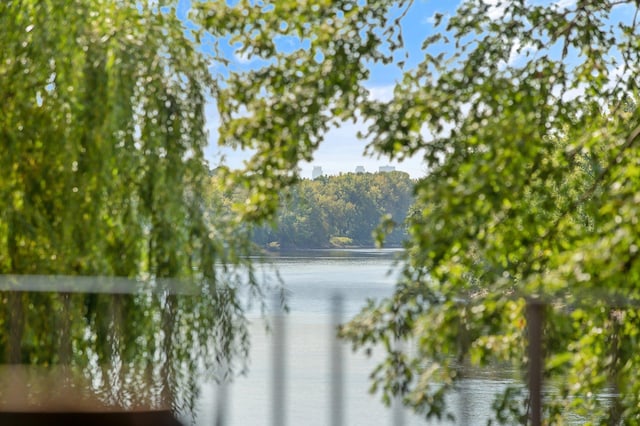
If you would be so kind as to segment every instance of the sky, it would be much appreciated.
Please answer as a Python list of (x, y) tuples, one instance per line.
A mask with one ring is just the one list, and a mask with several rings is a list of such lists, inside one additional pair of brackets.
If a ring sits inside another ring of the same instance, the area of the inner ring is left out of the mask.
[[(345, 123), (327, 133), (323, 142), (315, 153), (313, 161), (300, 164), (300, 177), (310, 178), (314, 166), (320, 166), (325, 174), (332, 175), (355, 171), (356, 166), (363, 166), (367, 172), (378, 171), (379, 167), (390, 165), (417, 178), (425, 175), (428, 171), (420, 158), (414, 157), (401, 163), (389, 161), (388, 157), (364, 156), (366, 142), (357, 138), (358, 131), (365, 131), (368, 126), (360, 121), (356, 123), (350, 122)], [(441, 13), (446, 18), (454, 14), (458, 1), (415, 0), (402, 21), (405, 48), (409, 55), (406, 65), (407, 70), (411, 68), (423, 59), (421, 46), (425, 38), (437, 31), (434, 25), (434, 14)], [(232, 168), (241, 168), (244, 160), (250, 157), (251, 152), (239, 151), (219, 147), (217, 143), (217, 133), (218, 119), (215, 107), (211, 101), (206, 109), (207, 125), (209, 132), (209, 145), (205, 152), (211, 166), (215, 167), (223, 157), (226, 165)], [(370, 79), (364, 83), (372, 97), (381, 100), (391, 99), (393, 93), (393, 88), (402, 76), (402, 71), (396, 65), (376, 65), (371, 68)], [(250, 69), (259, 65), (249, 58), (239, 56), (231, 51), (232, 67), (237, 70)], [(508, 64), (513, 64), (523, 59), (530, 47), (514, 46)], [(499, 20), (504, 8), (499, 6), (499, 0), (484, 0), (490, 5), (489, 16)], [(553, 3), (562, 8), (575, 6), (576, 0), (530, 0), (531, 3)], [(177, 12), (179, 18), (189, 25), (187, 14), (189, 7), (189, 0), (181, 0)], [(624, 13), (623, 9), (616, 13)], [(520, 52), (515, 51), (521, 47)]]
[[(413, 177), (422, 177), (427, 171), (420, 158), (412, 158), (401, 163), (390, 161), (387, 157), (364, 156), (366, 142), (357, 138), (357, 132), (366, 130), (366, 124), (361, 122), (347, 122), (327, 132), (323, 142), (315, 153), (312, 162), (300, 164), (300, 177), (310, 178), (314, 166), (321, 166), (325, 175), (335, 175), (340, 173), (353, 172), (357, 166), (363, 166), (367, 172), (375, 172), (382, 166), (390, 165), (401, 171), (407, 172)], [(454, 11), (456, 2), (416, 0), (403, 20), (403, 35), (407, 51), (411, 54), (407, 66), (418, 62), (420, 47), (425, 37), (434, 32), (433, 16), (436, 11), (447, 14)], [(205, 152), (211, 166), (215, 167), (223, 156), (226, 165), (232, 168), (241, 168), (244, 160), (250, 156), (250, 152), (241, 151), (219, 147), (217, 143), (217, 130), (218, 120), (215, 108), (211, 103), (206, 111), (210, 142)], [(365, 84), (372, 97), (382, 100), (391, 98), (394, 84), (402, 77), (402, 72), (395, 66), (377, 65), (371, 68), (370, 78)], [(252, 65), (252, 60), (236, 55), (233, 58), (236, 67), (249, 69)], [(185, 16), (189, 6), (188, 1), (181, 1), (178, 11), (178, 17)]]

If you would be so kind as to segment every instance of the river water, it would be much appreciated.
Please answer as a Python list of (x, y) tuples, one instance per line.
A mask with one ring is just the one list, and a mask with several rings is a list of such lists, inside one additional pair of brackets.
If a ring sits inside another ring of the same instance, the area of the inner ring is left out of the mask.
[[(330, 350), (334, 329), (331, 325), (331, 297), (338, 293), (343, 300), (343, 318), (348, 319), (358, 312), (368, 298), (379, 299), (392, 294), (398, 271), (394, 269), (394, 259), (399, 252), (392, 250), (319, 250), (281, 254), (271, 260), (281, 275), (286, 291), (290, 312), (285, 318), (285, 338), (283, 352), (286, 368), (283, 386), (286, 409), (283, 417), (286, 425), (326, 426), (330, 424)], [(456, 421), (441, 422), (427, 421), (411, 413), (389, 408), (380, 403), (380, 396), (369, 394), (369, 375), (381, 357), (381, 352), (374, 352), (370, 358), (362, 353), (354, 353), (343, 343), (344, 363), (344, 412), (344, 426), (369, 425), (486, 424), (490, 414), (493, 397), (508, 385), (513, 383), (508, 374), (495, 374), (488, 378), (469, 379), (463, 382), (459, 393), (451, 397), (448, 402), (457, 417)], [(227, 387), (226, 424), (231, 426), (252, 425), (272, 425), (272, 397), (273, 335), (265, 331), (264, 321), (257, 311), (249, 311), (251, 326), (251, 349), (248, 374), (237, 378)], [(215, 400), (220, 388), (207, 383), (201, 397), (197, 425), (214, 425)], [(262, 269), (265, 277), (273, 277), (273, 270), (269, 265)]]

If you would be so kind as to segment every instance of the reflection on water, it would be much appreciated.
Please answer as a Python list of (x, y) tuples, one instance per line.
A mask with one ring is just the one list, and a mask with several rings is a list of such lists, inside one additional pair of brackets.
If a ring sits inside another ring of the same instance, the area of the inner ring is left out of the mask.
[[(288, 425), (323, 426), (330, 424), (331, 401), (330, 394), (330, 342), (331, 330), (328, 324), (301, 321), (294, 315), (287, 320), (286, 416)], [(228, 424), (232, 426), (249, 425), (264, 426), (271, 425), (271, 397), (270, 393), (272, 360), (271, 337), (265, 333), (262, 322), (257, 321), (251, 326), (252, 340), (250, 370), (247, 376), (239, 378), (230, 386)], [(374, 352), (370, 358), (361, 353), (351, 353), (349, 347), (344, 345), (344, 424), (350, 426), (393, 425), (395, 416), (392, 409), (382, 405), (379, 396), (369, 394), (369, 375), (376, 365), (382, 358), (382, 352)], [(409, 412), (403, 412), (404, 426), (430, 425), (472, 425), (485, 424), (491, 413), (491, 405), (495, 396), (508, 386), (516, 384), (515, 379), (509, 377), (509, 372), (493, 371), (487, 373), (488, 377), (463, 379), (459, 385), (458, 392), (448, 399), (448, 405), (456, 415), (456, 421), (429, 422)], [(197, 425), (213, 425), (212, 413), (216, 390), (215, 385), (204, 389)]]
[[(265, 280), (272, 282), (276, 281), (274, 267), (279, 273), (286, 290), (288, 307), (292, 316), (299, 320), (323, 321), (329, 316), (328, 300), (335, 294), (339, 293), (343, 297), (345, 317), (350, 318), (361, 310), (368, 297), (377, 300), (392, 294), (397, 275), (394, 271), (394, 262), (400, 251), (396, 249), (375, 250), (369, 249), (337, 249), (335, 250), (306, 250), (283, 252), (265, 261), (259, 270)], [(256, 314), (255, 310), (249, 314)]]
[[(343, 298), (344, 318), (348, 319), (357, 313), (369, 298), (378, 299), (392, 295), (398, 272), (394, 268), (394, 260), (399, 252), (395, 250), (308, 250), (304, 251), (280, 253), (270, 259), (280, 273), (286, 292), (290, 312), (286, 319), (286, 413), (287, 424), (317, 426), (330, 424), (331, 402), (330, 390), (331, 366), (330, 349), (334, 331), (331, 326), (331, 297), (338, 292)], [(369, 357), (362, 353), (352, 353), (347, 345), (343, 343), (344, 355), (344, 424), (354, 426), (399, 424), (397, 419), (401, 418), (406, 426), (430, 424), (486, 424), (494, 397), (508, 386), (519, 386), (514, 373), (508, 370), (496, 369), (469, 373), (467, 378), (460, 381), (457, 392), (448, 400), (448, 405), (456, 415), (456, 421), (430, 422), (408, 412), (399, 416), (380, 402), (379, 397), (368, 392), (370, 386), (369, 375), (383, 355), (382, 351), (375, 352)], [(229, 425), (271, 425), (271, 408), (272, 338), (265, 330), (265, 324), (256, 309), (250, 312), (252, 342), (248, 375), (236, 379), (229, 389)], [(198, 425), (213, 425), (213, 403), (216, 393), (216, 386), (207, 386), (200, 401)], [(274, 280), (273, 269), (266, 262), (260, 271), (269, 279)]]

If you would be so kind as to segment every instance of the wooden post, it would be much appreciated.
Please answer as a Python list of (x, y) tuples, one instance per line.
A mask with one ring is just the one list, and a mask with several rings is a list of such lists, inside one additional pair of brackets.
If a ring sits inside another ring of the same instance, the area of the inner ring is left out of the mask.
[(9, 364), (20, 364), (22, 361), (22, 350), (21, 345), (24, 332), (25, 320), (24, 308), (22, 298), (24, 293), (16, 291), (12, 291), (8, 293), (9, 319), (8, 323), (9, 335), (7, 350), (7, 359)]
[(72, 351), (71, 325), (72, 323), (71, 316), (71, 297), (70, 293), (60, 293), (59, 296), (61, 300), (60, 325), (59, 348), (59, 357), (60, 363), (66, 370), (71, 363)]

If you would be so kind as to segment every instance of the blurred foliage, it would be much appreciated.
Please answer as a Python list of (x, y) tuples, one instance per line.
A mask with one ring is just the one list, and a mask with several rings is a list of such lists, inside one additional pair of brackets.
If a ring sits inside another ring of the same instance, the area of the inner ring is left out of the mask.
[[(18, 274), (82, 274), (192, 278), (214, 302), (180, 310), (172, 298), (129, 301), (135, 306), (155, 303), (172, 327), (159, 334), (145, 333), (154, 349), (168, 342), (182, 351), (164, 360), (195, 359), (201, 346), (172, 344), (194, 340), (207, 347), (206, 330), (219, 330), (232, 348), (241, 323), (234, 281), (221, 281), (212, 265), (241, 263), (249, 222), (274, 220), (282, 191), (297, 180), (297, 162), (310, 159), (328, 129), (346, 120), (362, 120), (368, 127), (369, 152), (397, 160), (418, 155), (424, 158), (429, 173), (415, 184), (416, 207), (410, 215), (403, 276), (392, 299), (370, 305), (342, 331), (358, 348), (383, 343), (389, 356), (372, 377), (387, 399), (401, 392), (406, 403), (425, 416), (444, 416), (446, 396), (462, 376), (459, 365), (510, 362), (523, 369), (527, 366), (525, 306), (529, 297), (547, 302), (545, 373), (557, 387), (545, 404), (548, 423), (561, 423), (574, 412), (593, 424), (640, 423), (637, 288), (640, 276), (638, 252), (640, 189), (638, 86), (640, 42), (637, 26), (638, 1), (535, 2), (463, 0), (453, 15), (434, 14), (436, 35), (425, 37), (419, 64), (407, 66), (401, 19), (411, 11), (412, 0), (385, 0), (193, 2), (184, 21), (177, 20), (174, 2), (67, 1), (20, 1), (0, 2), (0, 97), (3, 107), (0, 117), (0, 271)], [(14, 362), (37, 350), (38, 334), (14, 331), (27, 315), (45, 324), (47, 306), (70, 305), (82, 326), (66, 328), (94, 354), (108, 331), (91, 320), (90, 310), (75, 300), (28, 299), (3, 297), (3, 346), (18, 337), (22, 350), (4, 355)], [(205, 187), (203, 105), (211, 95), (220, 117), (219, 144), (251, 149), (254, 154), (243, 171), (221, 170), (215, 184), (223, 191), (244, 193), (244, 202), (220, 206), (215, 195), (204, 204)], [(372, 64), (399, 65), (404, 73), (389, 101), (372, 100), (365, 86)], [(518, 423), (527, 415), (527, 393), (512, 388), (494, 403), (497, 421)], [(227, 52), (230, 45), (239, 56), (257, 60), (255, 67), (234, 67)], [(412, 340), (415, 352), (397, 352), (393, 341)], [(145, 312), (111, 301), (125, 316)], [(159, 318), (152, 315), (138, 324), (148, 332)], [(124, 346), (105, 344), (116, 356), (124, 360)], [(44, 346), (37, 362), (56, 362)], [(135, 352), (148, 366), (151, 352)], [(84, 340), (86, 328), (95, 338)]]
[(373, 247), (375, 243), (374, 236), (383, 218), (387, 220), (385, 230), (380, 230), (385, 235), (379, 237), (386, 245), (400, 246), (407, 235), (403, 224), (413, 200), (413, 182), (406, 173), (398, 172), (353, 174), (352, 173), (317, 178), (313, 180), (303, 179), (286, 191), (276, 217), (274, 226), (265, 225), (254, 230), (253, 240), (262, 247), (268, 247), (270, 243), (277, 242), (279, 248), (317, 248), (353, 246)]
[[(249, 247), (248, 234), (235, 226), (213, 194), (221, 192), (212, 180), (202, 152), (208, 142), (204, 118), (205, 102), (215, 87), (206, 58), (184, 34), (184, 24), (172, 14), (159, 11), (155, 2), (83, 1), (24, 1), (0, 2), (0, 146), (0, 275), (56, 275), (62, 281), (78, 276), (117, 276), (131, 279), (131, 294), (57, 294), (54, 283), (50, 293), (5, 292), (0, 295), (0, 358), (3, 362), (63, 366), (92, 378), (91, 383), (104, 402), (133, 406), (139, 404), (170, 406), (185, 413), (192, 410), (203, 371), (218, 378), (243, 367), (242, 360), (248, 349), (247, 330), (237, 291), (246, 284), (254, 292), (260, 293), (245, 256)], [(191, 296), (137, 290), (166, 277), (197, 285), (198, 291)]]
[[(544, 417), (549, 424), (563, 424), (576, 416), (588, 424), (640, 424), (637, 341), (640, 268), (638, 253), (640, 182), (640, 114), (637, 108), (640, 42), (636, 21), (638, 2), (579, 1), (574, 4), (530, 4), (523, 1), (485, 3), (464, 0), (453, 16), (438, 18), (437, 35), (424, 42), (424, 61), (406, 72), (389, 102), (364, 101), (361, 114), (373, 121), (368, 133), (372, 149), (394, 158), (422, 154), (430, 172), (416, 184), (417, 210), (409, 220), (409, 235), (403, 275), (392, 298), (369, 307), (341, 330), (358, 348), (383, 342), (388, 348), (388, 358), (373, 374), (374, 385), (388, 398), (399, 393), (419, 413), (440, 418), (449, 412), (443, 396), (454, 390), (469, 364), (510, 363), (520, 368), (526, 381), (527, 300), (545, 302), (545, 376), (549, 381)], [(507, 424), (526, 423), (529, 404), (526, 392), (519, 384), (495, 399), (496, 421)], [(415, 353), (396, 354), (393, 342), (406, 339), (415, 343)]]
[[(294, 180), (297, 161), (309, 160), (327, 128), (344, 120), (363, 120), (368, 151), (394, 160), (422, 156), (429, 173), (415, 184), (416, 207), (410, 216), (404, 272), (393, 298), (368, 307), (342, 331), (359, 348), (381, 343), (388, 348), (388, 359), (373, 373), (374, 384), (388, 400), (397, 393), (420, 414), (439, 417), (447, 415), (446, 396), (463, 376), (460, 365), (508, 362), (526, 372), (526, 300), (541, 299), (545, 304), (546, 376), (554, 379), (553, 398), (545, 399), (548, 423), (561, 423), (577, 413), (590, 423), (640, 422), (636, 342), (638, 289), (639, 139), (638, 85), (640, 42), (637, 25), (638, 2), (581, 0), (576, 2), (462, 1), (453, 14), (441, 13), (433, 16), (435, 31), (425, 36), (417, 64), (402, 42), (402, 18), (411, 11), (412, 1), (374, 1), (365, 3), (347, 0), (332, 2), (240, 2), (234, 7), (212, 2), (193, 5), (200, 20), (214, 34), (231, 34), (230, 40), (245, 57), (259, 59), (257, 66), (230, 76), (218, 99), (221, 143), (254, 149), (254, 154), (242, 176), (249, 197), (240, 210), (244, 218), (259, 216), (278, 208), (276, 193)], [(365, 88), (371, 65), (379, 63), (400, 67), (404, 73), (388, 101), (372, 99)], [(496, 421), (516, 424), (527, 417), (527, 393), (515, 387), (496, 399)], [(397, 353), (393, 341), (406, 339), (415, 343), (415, 353)], [(293, 40), (295, 48), (281, 49), (280, 40)]]

